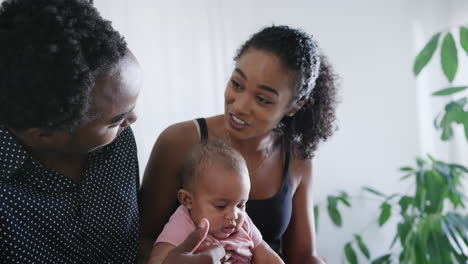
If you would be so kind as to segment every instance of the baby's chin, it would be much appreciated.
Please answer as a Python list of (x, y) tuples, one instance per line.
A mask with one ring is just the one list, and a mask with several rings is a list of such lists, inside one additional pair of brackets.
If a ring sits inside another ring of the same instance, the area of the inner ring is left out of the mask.
[(225, 232), (221, 230), (216, 232), (211, 233), (209, 234), (215, 238), (220, 240), (229, 238), (231, 236), (237, 232), (237, 229), (231, 232)]

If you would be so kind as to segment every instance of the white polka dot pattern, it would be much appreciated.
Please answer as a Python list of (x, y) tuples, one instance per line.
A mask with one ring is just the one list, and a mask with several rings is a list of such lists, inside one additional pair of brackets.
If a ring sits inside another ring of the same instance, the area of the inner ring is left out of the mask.
[(123, 131), (115, 142), (99, 151), (89, 154), (83, 181), (79, 184), (54, 171), (48, 169), (32, 158), (5, 127), (0, 126), (0, 263), (68, 263), (135, 263), (138, 249), (138, 207), (137, 203), (138, 179), (138, 165), (135, 141), (130, 127)]

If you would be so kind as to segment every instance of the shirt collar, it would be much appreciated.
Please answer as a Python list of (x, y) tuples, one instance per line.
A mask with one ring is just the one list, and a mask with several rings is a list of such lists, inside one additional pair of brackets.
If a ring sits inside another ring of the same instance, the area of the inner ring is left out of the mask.
[(0, 125), (0, 179), (5, 180), (9, 179), (16, 171), (24, 165), (27, 160), (31, 159), (30, 155), (24, 147), (18, 141), (11, 131), (4, 125)]

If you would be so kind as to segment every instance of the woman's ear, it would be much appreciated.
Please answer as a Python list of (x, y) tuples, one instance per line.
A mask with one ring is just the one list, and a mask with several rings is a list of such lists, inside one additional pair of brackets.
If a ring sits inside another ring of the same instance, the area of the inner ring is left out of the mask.
[(309, 99), (305, 98), (300, 100), (291, 107), (291, 111), (290, 109), (286, 114), (287, 116), (292, 117), (297, 112), (306, 104)]
[(191, 209), (192, 207), (193, 197), (191, 193), (189, 191), (184, 189), (180, 189), (178, 192), (178, 199), (181, 204), (188, 209)]

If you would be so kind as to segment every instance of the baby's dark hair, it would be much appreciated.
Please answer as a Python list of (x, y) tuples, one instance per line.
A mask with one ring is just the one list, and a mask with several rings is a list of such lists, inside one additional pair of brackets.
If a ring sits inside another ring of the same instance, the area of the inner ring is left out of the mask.
[(220, 164), (228, 170), (234, 171), (240, 173), (248, 173), (247, 167), (244, 159), (240, 153), (228, 144), (223, 141), (217, 140), (207, 140), (209, 141), (204, 141), (194, 147), (188, 155), (181, 170), (181, 178), (182, 188), (187, 189), (192, 188), (199, 175), (204, 173), (206, 169), (215, 164)]
[(127, 46), (122, 36), (113, 29), (110, 22), (102, 18), (97, 10), (89, 1), (81, 0), (4, 0), (0, 8), (0, 123), (19, 130), (35, 127), (72, 130), (84, 121), (91, 119), (93, 114), (90, 95), (98, 75), (111, 69), (127, 52)]
[(334, 132), (336, 116), (335, 112), (337, 101), (337, 77), (326, 57), (321, 55), (317, 43), (313, 37), (298, 29), (294, 29), (287, 26), (269, 26), (256, 33), (241, 46), (234, 59), (237, 62), (241, 56), (251, 49), (266, 51), (278, 57), (287, 71), (292, 71), (295, 75), (294, 85), (295, 89), (292, 100), (291, 105), (298, 108), (301, 100), (307, 100), (304, 105), (292, 116), (285, 116), (275, 130), (285, 137), (289, 149), (301, 159), (309, 159), (313, 157), (319, 142), (327, 140)]

